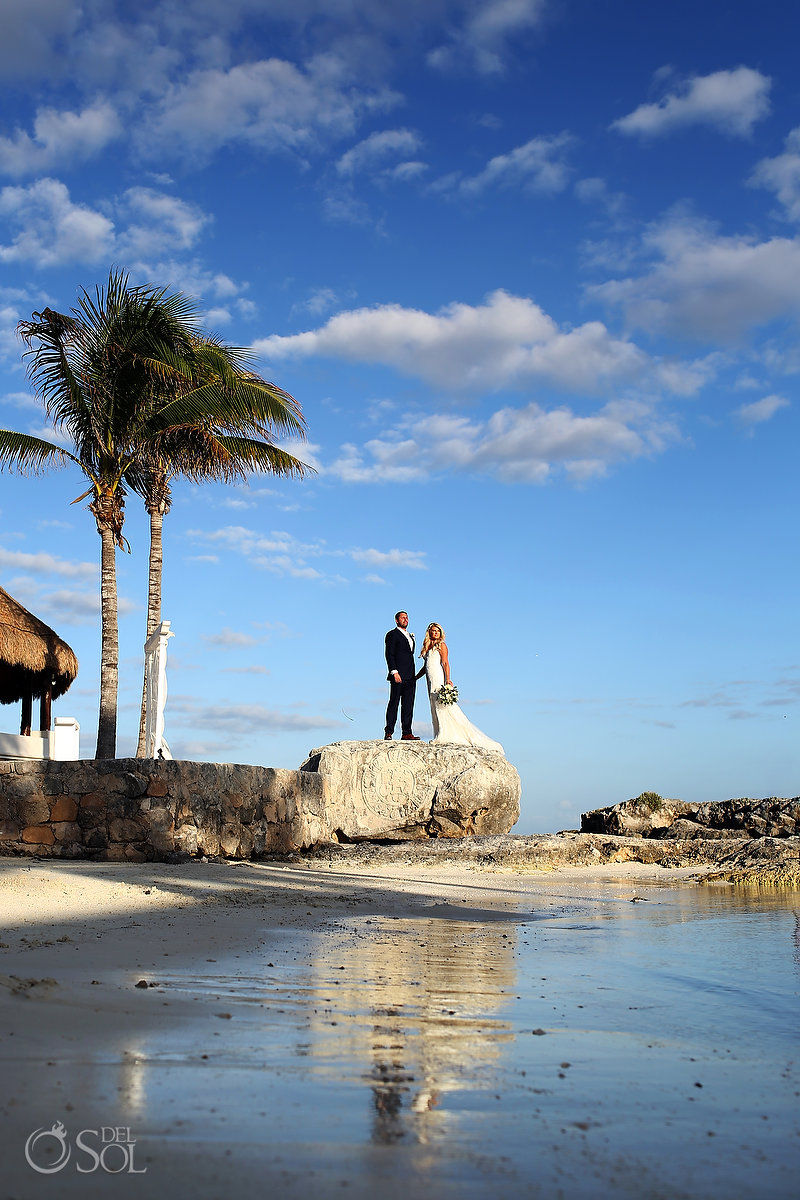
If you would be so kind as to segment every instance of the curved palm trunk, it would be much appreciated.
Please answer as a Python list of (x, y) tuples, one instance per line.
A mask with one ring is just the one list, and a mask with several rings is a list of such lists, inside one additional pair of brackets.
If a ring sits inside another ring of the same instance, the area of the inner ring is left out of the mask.
[(116, 757), (116, 736), (119, 658), (118, 627), (118, 614), (115, 555), (116, 551), (116, 541), (111, 525), (98, 519), (98, 528), (101, 538), (101, 646), (100, 699), (96, 759), (108, 759)]
[[(170, 507), (170, 490), (166, 480), (162, 477), (154, 484), (146, 499), (146, 505), (150, 518), (150, 535), (148, 601), (146, 636), (146, 641), (161, 622), (163, 557), (163, 519)], [(136, 757), (141, 758), (146, 757), (145, 732), (146, 708), (146, 673), (143, 679), (139, 732)]]

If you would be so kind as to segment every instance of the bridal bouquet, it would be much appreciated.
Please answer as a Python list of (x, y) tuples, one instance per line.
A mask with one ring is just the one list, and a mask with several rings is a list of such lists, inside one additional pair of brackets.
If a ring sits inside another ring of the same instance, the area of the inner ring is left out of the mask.
[(436, 695), (438, 703), (443, 706), (449, 706), (456, 703), (458, 699), (458, 688), (453, 684), (444, 684), (439, 690)]

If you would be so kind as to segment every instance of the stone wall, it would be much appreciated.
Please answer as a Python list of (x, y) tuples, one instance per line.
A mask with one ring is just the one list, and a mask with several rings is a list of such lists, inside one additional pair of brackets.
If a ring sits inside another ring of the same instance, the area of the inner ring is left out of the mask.
[(104, 761), (42, 762), (0, 761), (0, 853), (120, 861), (164, 860), (181, 853), (246, 859), (305, 848), (331, 840), (325, 813), (326, 783), (320, 775), (286, 769), (167, 760), (120, 759)]

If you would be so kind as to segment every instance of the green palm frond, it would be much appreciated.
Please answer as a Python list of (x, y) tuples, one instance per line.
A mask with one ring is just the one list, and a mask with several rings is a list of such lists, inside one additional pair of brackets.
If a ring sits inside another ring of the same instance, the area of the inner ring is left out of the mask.
[(236, 380), (232, 386), (226, 386), (215, 380), (205, 383), (167, 401), (152, 418), (154, 426), (168, 428), (173, 425), (207, 421), (223, 426), (231, 426), (246, 431), (268, 430), (301, 438), (305, 436), (305, 424), (296, 401), (281, 389), (264, 381), (245, 378)]
[(222, 435), (218, 440), (225, 452), (240, 462), (248, 472), (265, 472), (284, 476), (301, 478), (315, 473), (315, 469), (286, 451), (266, 441), (232, 436)]
[(7, 468), (19, 471), (24, 474), (39, 474), (55, 466), (65, 466), (69, 462), (81, 464), (76, 457), (64, 448), (37, 437), (3, 429), (0, 433), (0, 469)]

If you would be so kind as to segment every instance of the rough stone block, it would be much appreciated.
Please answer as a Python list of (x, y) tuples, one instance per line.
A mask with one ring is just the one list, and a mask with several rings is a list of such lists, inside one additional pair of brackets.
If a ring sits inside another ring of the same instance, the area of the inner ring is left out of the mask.
[(108, 824), (109, 839), (114, 842), (124, 842), (140, 840), (145, 836), (145, 827), (140, 821), (117, 817), (111, 819)]
[(180, 850), (193, 855), (197, 853), (198, 847), (198, 832), (196, 826), (189, 824), (182, 824), (175, 830), (174, 837), (174, 841), (175, 849)]
[(125, 857), (126, 861), (137, 862), (149, 861), (149, 856), (145, 849), (140, 846), (129, 844), (125, 848)]
[(217, 856), (220, 852), (220, 841), (219, 834), (216, 829), (206, 826), (197, 829), (197, 852), (204, 855), (211, 856)]
[(236, 858), (241, 857), (239, 851), (241, 832), (238, 826), (232, 825), (227, 825), (222, 828), (219, 840), (220, 852), (227, 857)]
[(127, 860), (127, 849), (124, 843), (112, 843), (107, 846), (99, 856), (101, 861), (116, 861), (118, 862)]
[(82, 809), (95, 809), (97, 810), (105, 808), (107, 804), (107, 796), (100, 792), (94, 791), (82, 795), (78, 805)]
[(65, 842), (76, 842), (81, 840), (82, 832), (80, 825), (78, 823), (70, 821), (51, 822), (51, 827), (54, 833), (56, 841), (60, 843)]
[(173, 851), (175, 847), (174, 833), (170, 830), (157, 830), (151, 830), (147, 838), (147, 844), (160, 855)]
[(40, 779), (29, 774), (25, 774), (18, 772), (11, 777), (5, 789), (8, 794), (21, 798), (26, 797), (30, 797), (36, 794), (40, 794)]
[(152, 831), (170, 831), (173, 827), (173, 818), (172, 813), (169, 808), (152, 806), (149, 810), (139, 814), (139, 822), (142, 828), (146, 828)]
[(103, 774), (98, 771), (97, 790), (102, 792), (113, 793), (123, 798), (133, 799), (143, 797), (147, 791), (148, 779), (141, 773), (118, 769), (107, 774)]
[(151, 777), (147, 786), (147, 795), (151, 797), (166, 797), (169, 793), (169, 788), (167, 783), (163, 778)]
[(50, 806), (50, 820), (53, 822), (72, 822), (76, 820), (78, 809), (78, 805), (74, 799), (68, 796), (61, 796)]
[(0, 820), (0, 840), (13, 841), (17, 840), (19, 836), (19, 826), (15, 821), (9, 820)]
[(34, 825), (46, 822), (50, 816), (50, 803), (45, 797), (38, 795), (20, 801), (18, 805), (18, 820), (24, 825)]
[(52, 828), (48, 825), (32, 825), (22, 829), (21, 840), (26, 843), (41, 845), (53, 845), (55, 838)]

